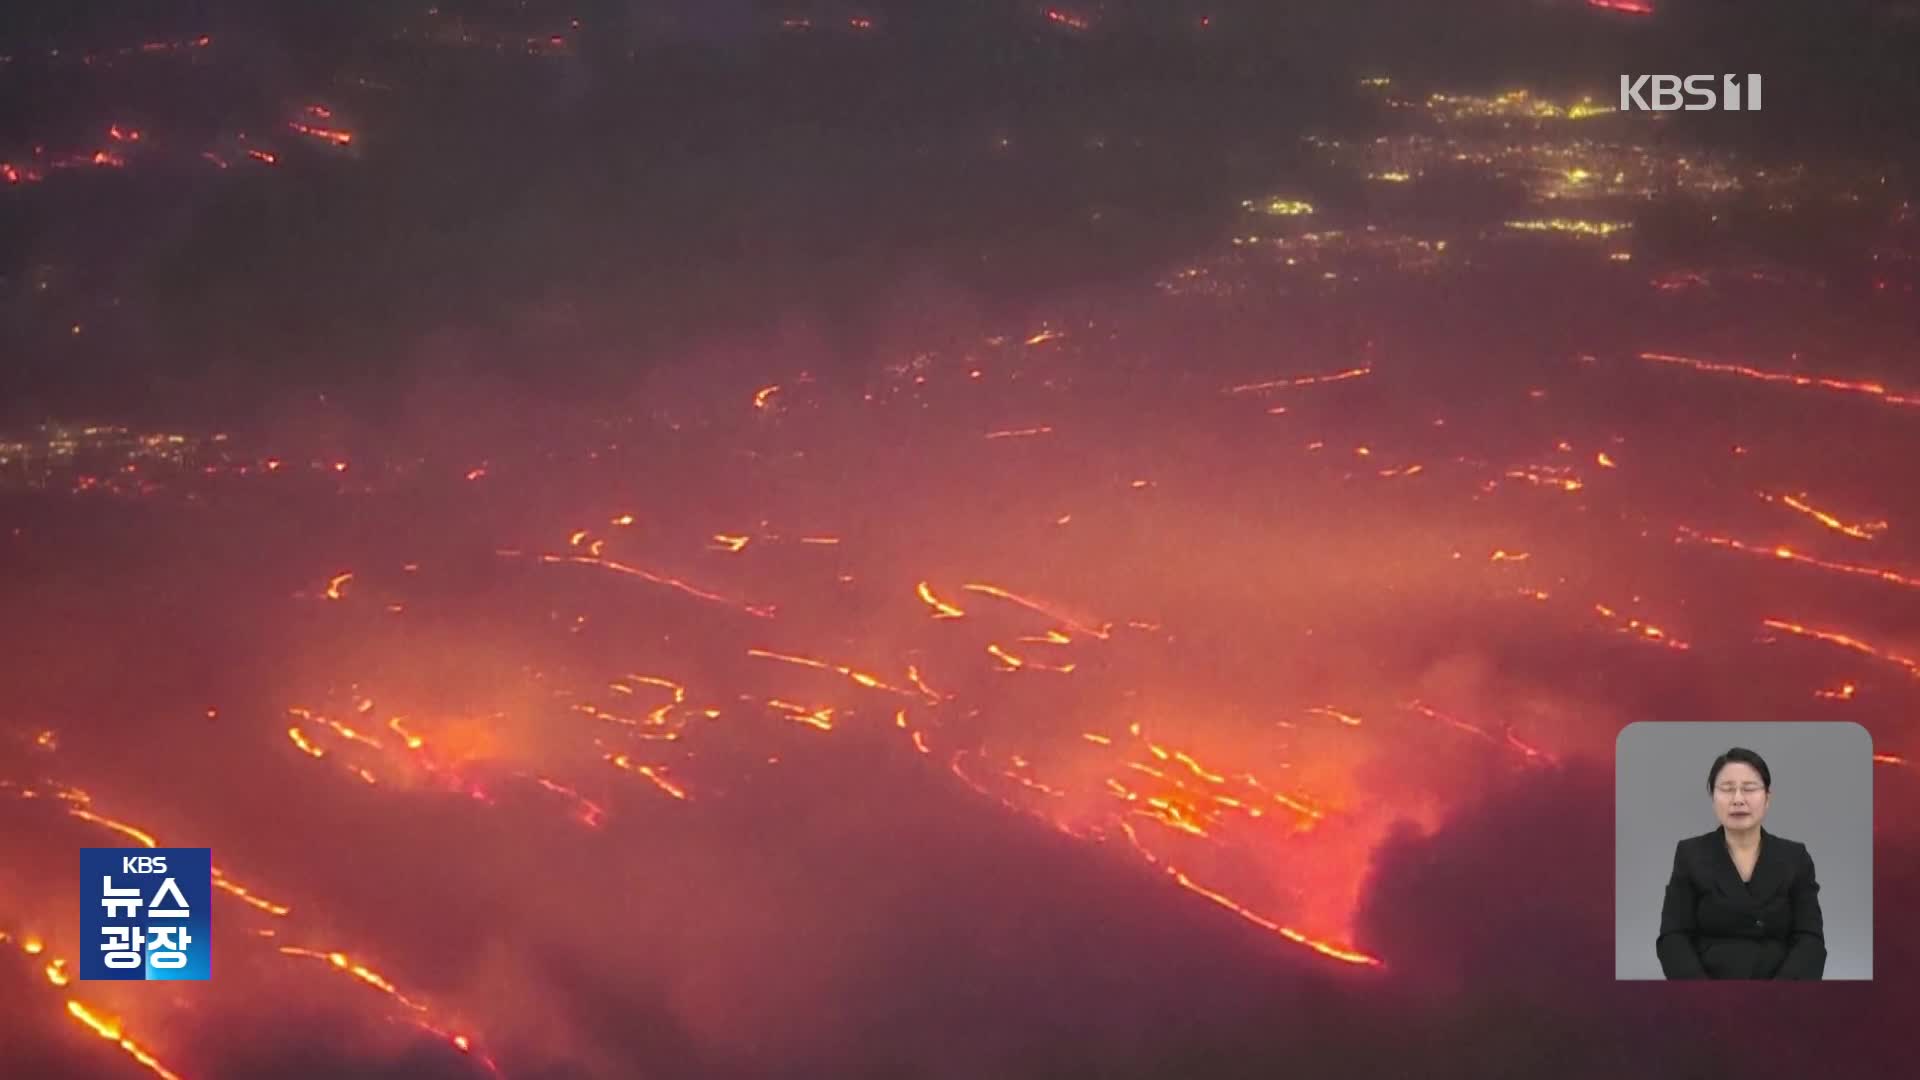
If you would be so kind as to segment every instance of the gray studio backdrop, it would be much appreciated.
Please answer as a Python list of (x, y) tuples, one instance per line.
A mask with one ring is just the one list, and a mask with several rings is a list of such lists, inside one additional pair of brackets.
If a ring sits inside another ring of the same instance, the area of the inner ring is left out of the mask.
[(1706, 779), (1715, 757), (1736, 745), (1756, 751), (1769, 764), (1774, 797), (1762, 828), (1806, 845), (1815, 865), (1828, 956), (1823, 978), (1864, 980), (1872, 978), (1872, 747), (1870, 734), (1858, 724), (1835, 722), (1747, 723), (1641, 722), (1628, 725), (1617, 738), (1615, 799), (1616, 979), (1663, 979), (1655, 948), (1665, 887), (1671, 874), (1676, 842), (1717, 828)]

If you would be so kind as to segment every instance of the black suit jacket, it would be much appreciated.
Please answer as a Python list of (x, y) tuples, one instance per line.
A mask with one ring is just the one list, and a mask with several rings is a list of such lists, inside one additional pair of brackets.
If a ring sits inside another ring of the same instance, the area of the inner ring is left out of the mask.
[(1821, 979), (1826, 957), (1814, 865), (1804, 845), (1763, 831), (1759, 855), (1751, 880), (1743, 883), (1726, 846), (1723, 828), (1678, 843), (1671, 877), (1666, 889), (1656, 949), (1667, 979)]

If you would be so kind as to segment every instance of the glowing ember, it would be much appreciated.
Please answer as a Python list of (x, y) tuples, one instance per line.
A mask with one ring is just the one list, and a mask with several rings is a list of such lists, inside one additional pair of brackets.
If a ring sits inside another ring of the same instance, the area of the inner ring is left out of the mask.
[(1047, 20), (1057, 26), (1077, 32), (1084, 32), (1090, 29), (1091, 23), (1088, 17), (1071, 11), (1051, 8), (1044, 12)]
[(1268, 389), (1298, 387), (1335, 382), (1362, 377), (1371, 373), (1371, 368), (1362, 367), (1346, 369), (1325, 375), (1305, 375), (1237, 385), (1229, 388), (1228, 392), (1236, 394), (1263, 391)]
[(318, 126), (299, 121), (291, 121), (288, 126), (292, 131), (338, 146), (346, 146), (351, 144), (354, 138), (353, 133), (341, 129)]

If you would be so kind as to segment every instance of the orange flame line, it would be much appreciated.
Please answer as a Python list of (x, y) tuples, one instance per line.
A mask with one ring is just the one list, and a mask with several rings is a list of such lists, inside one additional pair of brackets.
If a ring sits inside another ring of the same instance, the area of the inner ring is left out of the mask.
[(1746, 543), (1735, 538), (1707, 535), (1682, 525), (1677, 532), (1677, 541), (1693, 541), (1802, 564), (1839, 573), (1872, 578), (1906, 588), (1920, 588), (1920, 579), (1893, 570), (1826, 560), (1802, 554), (1784, 545), (1767, 548)]
[(1672, 354), (1645, 352), (1639, 354), (1641, 359), (1687, 367), (1698, 371), (1736, 375), (1760, 381), (1784, 383), (1798, 386), (1869, 395), (1887, 404), (1911, 406), (1920, 406), (1920, 397), (1890, 394), (1885, 387), (1877, 383), (1767, 371), (1743, 365), (1709, 361)]
[(1366, 966), (1384, 966), (1378, 957), (1354, 950), (1344, 949), (1311, 937), (1256, 913), (1224, 895), (1199, 885), (1183, 872), (1169, 865), (1165, 868), (1179, 885), (1219, 905), (1248, 921), (1325, 956), (1350, 964)]
[(963, 585), (963, 590), (980, 593), (1011, 602), (1065, 624), (1071, 627), (1104, 640), (1110, 637), (1110, 624), (1096, 628), (1079, 621), (1041, 602), (1018, 595), (991, 584), (971, 583)]
[(1784, 495), (1776, 496), (1760, 491), (1761, 498), (1771, 502), (1778, 502), (1814, 519), (1828, 528), (1855, 539), (1870, 540), (1887, 528), (1887, 523), (1883, 521), (1854, 525), (1846, 523), (1833, 515), (1819, 509), (1805, 501), (1805, 496)]
[(1270, 389), (1303, 386), (1334, 382), (1365, 376), (1371, 373), (1371, 367), (1356, 367), (1332, 373), (1287, 377), (1230, 387), (1228, 392), (1235, 394), (1254, 392)]
[(100, 1019), (78, 1000), (68, 999), (67, 1010), (76, 1020), (102, 1038), (117, 1044), (120, 1049), (163, 1080), (185, 1080), (180, 1075), (167, 1068), (136, 1042), (123, 1034), (117, 1021)]
[(1920, 661), (1880, 649), (1866, 642), (1842, 633), (1814, 629), (1800, 624), (1770, 618), (1762, 621), (1764, 626), (1840, 646), (1862, 654), (1892, 663), (1905, 669), (1911, 676), (1920, 677)]
[(635, 577), (653, 584), (661, 585), (702, 600), (730, 607), (761, 618), (773, 618), (774, 614), (771, 608), (745, 604), (697, 587), (676, 578), (655, 574), (640, 568), (603, 558), (588, 556), (565, 556), (546, 554), (538, 557), (542, 563), (569, 563), (596, 567), (618, 574)]
[(927, 581), (920, 581), (916, 587), (916, 594), (927, 604), (934, 609), (934, 617), (943, 619), (960, 618), (965, 616), (965, 612), (935, 596), (931, 590), (930, 585)]
[(837, 673), (866, 688), (884, 690), (904, 696), (913, 696), (910, 692), (883, 682), (874, 676), (848, 667), (797, 655), (779, 653), (757, 648), (748, 648), (748, 656), (766, 659)]
[(322, 952), (296, 947), (284, 946), (277, 949), (283, 955), (324, 961), (364, 983), (389, 995), (406, 1007), (419, 1011), (425, 1011), (426, 1007), (400, 993), (395, 985), (377, 972), (353, 961), (345, 954), (338, 952)]
[(157, 841), (149, 834), (135, 827), (101, 816), (83, 808), (69, 808), (68, 813), (72, 816), (98, 824), (127, 836), (149, 849), (158, 847)]

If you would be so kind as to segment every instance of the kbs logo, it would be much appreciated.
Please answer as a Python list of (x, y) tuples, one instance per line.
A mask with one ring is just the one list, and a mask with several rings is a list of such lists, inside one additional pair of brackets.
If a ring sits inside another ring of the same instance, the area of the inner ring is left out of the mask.
[(210, 849), (179, 848), (82, 849), (80, 853), (81, 980), (206, 980), (209, 976), (211, 881)]
[(1678, 111), (1702, 111), (1718, 109), (1729, 111), (1761, 111), (1762, 77), (1758, 73), (1742, 76), (1730, 74), (1721, 76), (1705, 75), (1680, 76), (1670, 75), (1643, 75), (1635, 77), (1622, 74), (1620, 78), (1620, 110)]

